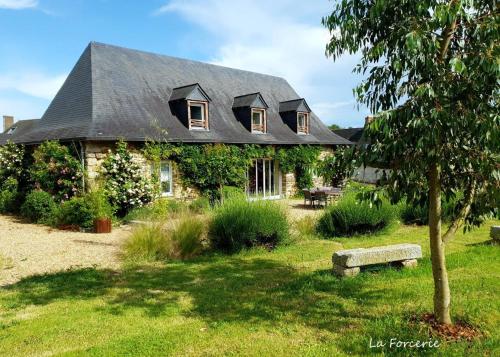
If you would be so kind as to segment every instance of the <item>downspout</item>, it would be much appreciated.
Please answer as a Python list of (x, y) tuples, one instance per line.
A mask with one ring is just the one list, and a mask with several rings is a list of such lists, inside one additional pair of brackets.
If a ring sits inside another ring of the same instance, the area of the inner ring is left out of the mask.
[(85, 152), (83, 144), (80, 140), (79, 142), (80, 148), (80, 154), (82, 170), (82, 189), (84, 193), (85, 191), (85, 169)]

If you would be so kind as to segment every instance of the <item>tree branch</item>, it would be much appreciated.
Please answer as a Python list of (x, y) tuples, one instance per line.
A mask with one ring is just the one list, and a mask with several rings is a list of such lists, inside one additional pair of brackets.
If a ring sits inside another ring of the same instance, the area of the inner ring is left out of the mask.
[[(455, 16), (455, 18), (451, 24), (444, 29), (443, 33), (443, 37), (441, 41), (440, 46), (439, 60), (440, 62), (444, 61), (445, 56), (452, 38), (455, 31), (457, 22), (457, 18)], [(449, 5), (450, 8), (458, 1), (456, 0), (452, 0)]]
[(476, 186), (477, 182), (474, 178), (466, 194), (465, 199), (464, 205), (457, 216), (453, 221), (446, 232), (442, 237), (443, 244), (446, 244), (454, 235), (458, 228), (462, 225), (470, 211), (470, 209), (476, 193)]

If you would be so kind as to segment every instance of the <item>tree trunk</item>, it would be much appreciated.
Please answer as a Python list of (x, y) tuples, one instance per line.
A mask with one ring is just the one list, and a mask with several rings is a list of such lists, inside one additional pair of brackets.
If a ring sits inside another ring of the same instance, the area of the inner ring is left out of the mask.
[(441, 192), (440, 169), (437, 164), (432, 164), (430, 168), (429, 177), (429, 187), (430, 191), (429, 198), (429, 223), (430, 243), (431, 257), (434, 285), (434, 314), (436, 318), (440, 323), (451, 324), (450, 311), (450, 292), (448, 280), (448, 276), (445, 261), (445, 257), (444, 244), (441, 237)]

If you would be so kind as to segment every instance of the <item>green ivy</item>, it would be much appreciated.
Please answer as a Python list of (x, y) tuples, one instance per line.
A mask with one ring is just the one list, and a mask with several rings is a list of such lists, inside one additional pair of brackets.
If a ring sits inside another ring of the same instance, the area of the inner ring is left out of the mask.
[(227, 186), (232, 186), (244, 188), (246, 180), (246, 174), (248, 167), (252, 164), (252, 160), (258, 158), (271, 158), (278, 161), (283, 172), (292, 172), (296, 174), (298, 188), (312, 187), (312, 175), (311, 171), (316, 165), (321, 148), (316, 146), (303, 145), (277, 148), (271, 146), (215, 144), (193, 145), (178, 143), (163, 143), (147, 142), (143, 151), (146, 158), (156, 163), (162, 160), (171, 160), (177, 163), (177, 167), (182, 173), (182, 180), (185, 185), (197, 187), (203, 193), (217, 199), (221, 197), (222, 187)]

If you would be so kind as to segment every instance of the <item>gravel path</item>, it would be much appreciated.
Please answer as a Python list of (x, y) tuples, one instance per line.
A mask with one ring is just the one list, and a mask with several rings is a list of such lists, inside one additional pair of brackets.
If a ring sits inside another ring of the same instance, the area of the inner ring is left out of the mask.
[(109, 234), (98, 234), (64, 231), (53, 229), (46, 226), (26, 223), (21, 221), (16, 217), (0, 215), (0, 286), (11, 284), (27, 276), (65, 270), (71, 268), (89, 267), (93, 266), (109, 268), (118, 268), (120, 264), (118, 255), (120, 244), (129, 233), (127, 228), (113, 228), (113, 232)]

